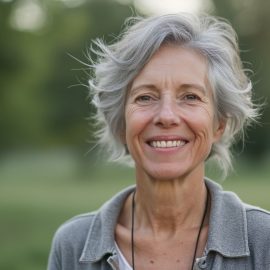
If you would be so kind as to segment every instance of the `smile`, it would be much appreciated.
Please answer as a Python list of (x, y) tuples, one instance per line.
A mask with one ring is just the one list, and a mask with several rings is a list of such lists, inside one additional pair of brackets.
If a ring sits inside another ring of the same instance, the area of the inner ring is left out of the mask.
[(161, 140), (163, 141), (153, 141), (149, 142), (149, 145), (155, 148), (166, 148), (179, 147), (185, 145), (187, 142), (183, 140), (171, 140), (167, 141)]

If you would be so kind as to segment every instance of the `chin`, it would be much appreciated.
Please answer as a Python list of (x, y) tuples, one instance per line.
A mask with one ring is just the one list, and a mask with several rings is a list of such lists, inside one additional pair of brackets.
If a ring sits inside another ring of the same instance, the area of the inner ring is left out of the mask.
[(161, 170), (160, 169), (149, 172), (148, 173), (152, 179), (157, 180), (164, 181), (168, 181), (177, 179), (184, 178), (184, 176), (188, 173), (186, 172), (182, 172), (178, 170), (173, 170), (169, 168)]
[(190, 167), (186, 164), (182, 164), (182, 167), (180, 163), (174, 164), (168, 163), (166, 164), (161, 164), (157, 165), (157, 164), (150, 166), (144, 167), (144, 171), (151, 179), (155, 180), (166, 181), (180, 179), (184, 179), (188, 177), (200, 176), (204, 175), (204, 164), (201, 163)]

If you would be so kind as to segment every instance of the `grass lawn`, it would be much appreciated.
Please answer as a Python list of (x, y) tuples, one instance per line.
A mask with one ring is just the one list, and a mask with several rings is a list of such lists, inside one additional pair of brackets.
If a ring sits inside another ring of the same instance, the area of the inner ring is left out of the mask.
[[(102, 165), (93, 160), (84, 168), (69, 154), (47, 155), (27, 155), (7, 158), (2, 160), (0, 164), (0, 215), (1, 219), (0, 226), (1, 241), (0, 250), (0, 269), (15, 270), (37, 270), (46, 269), (47, 259), (53, 234), (59, 225), (72, 216), (96, 209), (105, 201), (122, 188), (134, 183), (134, 178), (132, 170), (118, 166)], [(252, 171), (247, 166), (241, 168), (238, 175), (234, 174), (225, 181), (223, 185), (225, 189), (235, 191), (246, 202), (258, 205), (265, 208), (270, 209), (269, 190), (270, 190), (269, 169), (260, 168)]]

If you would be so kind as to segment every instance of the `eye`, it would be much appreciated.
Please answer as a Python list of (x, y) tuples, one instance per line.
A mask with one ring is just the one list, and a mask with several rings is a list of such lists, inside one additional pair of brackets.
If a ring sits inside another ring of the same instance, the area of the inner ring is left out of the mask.
[(149, 95), (140, 95), (142, 96), (138, 96), (136, 99), (136, 102), (143, 103), (148, 103), (154, 99)]
[(195, 94), (189, 94), (185, 95), (184, 99), (186, 100), (193, 101), (200, 100), (199, 96)]

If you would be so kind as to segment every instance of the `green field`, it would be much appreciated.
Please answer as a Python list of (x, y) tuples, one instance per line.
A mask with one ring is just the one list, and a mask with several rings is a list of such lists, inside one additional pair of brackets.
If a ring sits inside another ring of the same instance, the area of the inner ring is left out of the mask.
[[(135, 182), (131, 169), (105, 164), (101, 165), (98, 161), (89, 161), (88, 165), (81, 166), (79, 162), (71, 156), (66, 154), (56, 155), (45, 154), (47, 155), (35, 155), (13, 156), (3, 159), (0, 164), (0, 233), (1, 237), (0, 254), (0, 269), (7, 270), (40, 270), (46, 268), (48, 254), (53, 234), (59, 225), (72, 216), (98, 208), (102, 203), (122, 188)], [(245, 166), (239, 167), (238, 174), (233, 175), (226, 180), (223, 185), (225, 189), (236, 191), (242, 199), (249, 203), (255, 204), (270, 210), (270, 202), (269, 197), (270, 183), (269, 179), (270, 169), (262, 167)]]

